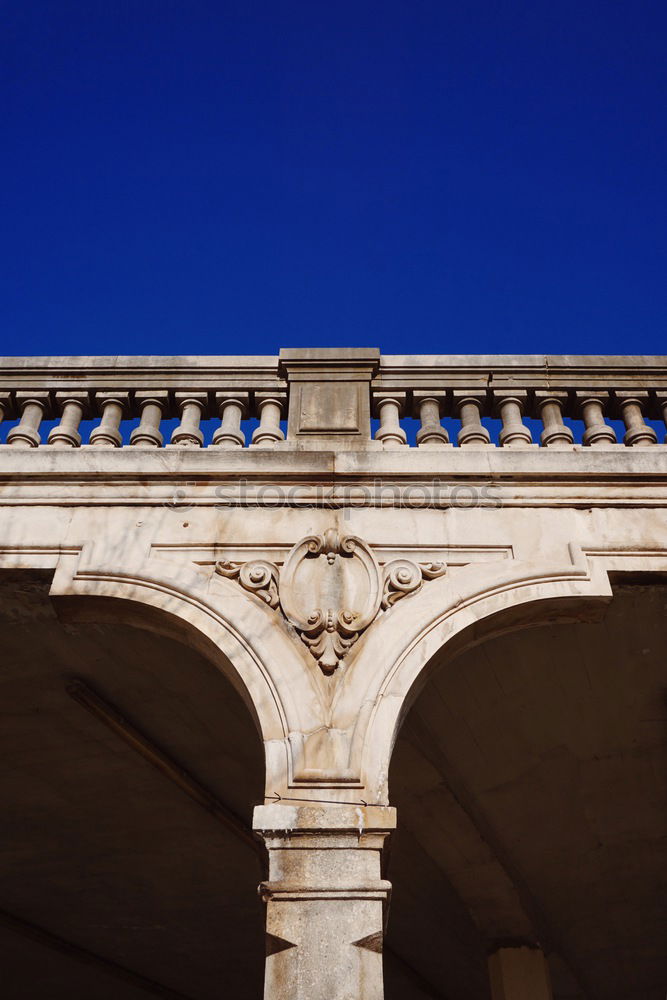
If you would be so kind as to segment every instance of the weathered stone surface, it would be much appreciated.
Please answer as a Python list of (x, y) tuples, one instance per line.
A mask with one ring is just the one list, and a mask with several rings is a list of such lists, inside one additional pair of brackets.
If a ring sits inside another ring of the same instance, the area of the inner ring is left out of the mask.
[[(667, 574), (667, 451), (656, 429), (667, 387), (666, 359), (381, 357), (376, 350), (282, 351), (279, 359), (4, 359), (0, 364), (1, 400), (10, 428), (0, 448), (0, 570), (38, 573), (64, 628), (141, 628), (191, 648), (235, 687), (257, 727), (264, 749), (264, 802), (255, 812), (254, 829), (268, 851), (269, 871), (259, 890), (266, 906), (267, 1000), (382, 1000), (382, 940), (390, 892), (381, 863), (394, 823), (389, 773), (396, 737), (411, 705), (443, 665), (496, 638), (547, 623), (599, 623), (623, 580), (654, 584)], [(434, 777), (451, 796), (437, 807), (455, 828), (475, 878), (447, 852), (445, 862), (423, 829), (431, 821), (417, 795), (408, 828), (420, 845), (410, 856), (437, 855), (457, 899), (481, 938), (536, 937), (540, 923), (502, 846), (488, 843), (482, 816), (465, 808), (454, 777)], [(490, 961), (493, 1000), (549, 999), (544, 957), (535, 949), (503, 948)], [(546, 948), (562, 989), (569, 955), (580, 953), (565, 934)], [(466, 772), (465, 786), (493, 812), (483, 776), (495, 773), (488, 763)], [(62, 419), (46, 443), (39, 425), (52, 404)], [(8, 623), (30, 604), (29, 595), (5, 603)], [(497, 446), (484, 422), (494, 411), (504, 420)], [(534, 443), (524, 419), (543, 419), (542, 448)], [(423, 421), (413, 446), (403, 418), (413, 412)], [(165, 448), (161, 421), (175, 415), (182, 419)], [(142, 415), (130, 447), (122, 421)], [(96, 411), (92, 435), (80, 431), (90, 404)], [(606, 954), (607, 943), (587, 940), (590, 954)], [(242, 423), (249, 414), (261, 420), (251, 435)], [(371, 413), (381, 422), (375, 439), (371, 434)], [(425, 778), (424, 754), (414, 788)], [(441, 420), (461, 419), (452, 433)], [(483, 997), (476, 985), (463, 1000)], [(465, 752), (476, 762), (474, 740)]]

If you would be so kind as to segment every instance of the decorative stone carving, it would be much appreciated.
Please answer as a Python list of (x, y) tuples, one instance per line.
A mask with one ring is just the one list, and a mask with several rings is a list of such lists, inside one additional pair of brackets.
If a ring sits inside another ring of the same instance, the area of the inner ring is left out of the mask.
[(350, 648), (381, 610), (388, 610), (400, 599), (419, 590), (424, 582), (442, 575), (447, 571), (444, 563), (417, 564), (405, 559), (393, 560), (382, 570), (369, 546), (356, 536), (340, 534), (337, 529), (329, 529), (324, 534), (306, 536), (291, 549), (281, 570), (273, 563), (263, 560), (242, 563), (223, 561), (217, 563), (216, 572), (227, 578), (236, 580), (245, 590), (256, 595), (274, 609), (280, 608), (285, 618), (295, 629), (326, 676), (333, 674)]
[(383, 609), (388, 609), (405, 596), (421, 589), (424, 580), (431, 580), (444, 575), (446, 571), (446, 564), (438, 562), (433, 563), (417, 564), (405, 559), (397, 559), (387, 564), (384, 568), (384, 584), (381, 605)]
[(230, 579), (236, 579), (245, 590), (255, 594), (263, 600), (272, 608), (277, 608), (279, 604), (278, 586), (279, 572), (275, 565), (267, 561), (257, 560), (246, 563), (236, 563), (224, 560), (217, 563), (216, 570), (219, 574)]
[(280, 577), (280, 599), (284, 614), (296, 629), (325, 674), (331, 675), (360, 634), (375, 618), (380, 607), (381, 591), (381, 573), (377, 562), (368, 546), (358, 537), (340, 534), (336, 529), (330, 529), (322, 535), (307, 536), (292, 549), (287, 558)]

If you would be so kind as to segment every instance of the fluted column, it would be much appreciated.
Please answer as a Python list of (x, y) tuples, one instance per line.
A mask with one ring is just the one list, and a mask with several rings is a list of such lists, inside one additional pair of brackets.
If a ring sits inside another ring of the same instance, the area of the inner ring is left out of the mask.
[(381, 854), (386, 835), (395, 827), (395, 812), (392, 808), (313, 804), (296, 807), (283, 805), (260, 806), (255, 809), (254, 828), (262, 836), (269, 854), (269, 879), (260, 885), (260, 895), (266, 906), (266, 947), (265, 1000), (383, 1000), (382, 949), (385, 913), (391, 885), (381, 877)]
[(605, 447), (611, 444), (616, 444), (616, 436), (612, 427), (605, 422), (604, 415), (604, 408), (609, 399), (609, 393), (605, 391), (576, 391), (576, 397), (585, 426), (583, 445), (594, 447)]
[(380, 421), (380, 425), (374, 436), (379, 441), (385, 446), (405, 445), (407, 441), (407, 434), (400, 424), (400, 417), (404, 411), (406, 394), (402, 392), (392, 392), (394, 393), (374, 397), (375, 410)]
[(539, 417), (543, 423), (543, 429), (540, 440), (543, 447), (570, 447), (573, 443), (574, 437), (572, 429), (564, 424), (563, 417), (563, 410), (567, 403), (568, 397), (567, 392), (551, 391), (537, 391), (535, 395), (536, 407)]
[(119, 447), (123, 444), (120, 429), (121, 418), (129, 412), (129, 392), (116, 392), (106, 393), (100, 392), (95, 394), (95, 401), (102, 414), (100, 423), (91, 433), (89, 440), (90, 445), (106, 447)]
[(648, 399), (648, 392), (642, 391), (636, 391), (631, 393), (616, 393), (622, 417), (626, 427), (623, 443), (627, 446), (642, 446), (657, 444), (657, 433), (645, 423), (643, 411)]
[(490, 955), (488, 961), (491, 995), (492, 1000), (553, 1000), (548, 966), (544, 954), (540, 948), (526, 945), (513, 947), (500, 947)]
[(202, 416), (206, 409), (208, 397), (206, 393), (188, 393), (176, 392), (175, 399), (181, 414), (181, 421), (172, 433), (171, 444), (183, 447), (201, 447), (203, 443), (203, 434), (199, 427)]
[(130, 445), (144, 447), (162, 447), (163, 439), (160, 429), (160, 423), (168, 405), (168, 395), (167, 391), (147, 392), (142, 392), (135, 393), (135, 399), (141, 411), (141, 418), (139, 426), (134, 429), (130, 436)]
[(7, 438), (7, 444), (20, 447), (37, 447), (41, 441), (39, 429), (42, 420), (50, 411), (50, 397), (48, 392), (44, 391), (36, 392), (20, 392), (16, 394), (16, 403), (21, 415), (20, 423), (9, 431)]
[(248, 414), (248, 393), (229, 393), (217, 392), (216, 397), (216, 403), (222, 422), (213, 435), (212, 444), (218, 447), (229, 449), (243, 447), (245, 443), (245, 437), (241, 428), (241, 422)]
[(416, 436), (417, 446), (445, 445), (449, 443), (449, 437), (447, 432), (440, 422), (443, 408), (443, 398), (438, 395), (416, 392), (413, 397), (416, 414), (420, 417), (421, 426)]
[(89, 408), (89, 394), (85, 392), (64, 392), (56, 392), (56, 403), (61, 411), (61, 421), (49, 432), (48, 444), (63, 447), (81, 447), (81, 438), (78, 428), (85, 411)]
[(454, 391), (453, 400), (456, 413), (462, 424), (457, 436), (457, 441), (460, 447), (478, 446), (485, 446), (490, 444), (490, 435), (488, 429), (482, 424), (481, 419), (486, 401), (486, 394), (481, 392), (475, 393), (460, 391)]
[(284, 440), (285, 436), (280, 426), (280, 422), (284, 411), (284, 398), (278, 395), (267, 393), (255, 393), (255, 402), (260, 422), (259, 426), (252, 433), (252, 446), (261, 448), (272, 447), (277, 443)]
[(524, 390), (515, 390), (505, 391), (495, 391), (493, 395), (496, 412), (501, 417), (503, 425), (499, 435), (499, 442), (502, 447), (526, 446), (532, 443), (531, 433), (523, 422), (522, 417), (526, 407), (528, 393)]

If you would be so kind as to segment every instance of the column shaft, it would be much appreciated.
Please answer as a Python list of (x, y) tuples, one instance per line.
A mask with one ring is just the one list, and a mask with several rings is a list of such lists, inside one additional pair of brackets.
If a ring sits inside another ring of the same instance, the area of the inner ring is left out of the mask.
[(254, 828), (260, 832), (269, 851), (269, 880), (260, 886), (260, 894), (266, 905), (267, 952), (264, 1000), (383, 1000), (382, 948), (384, 921), (390, 886), (381, 876), (381, 851), (385, 837), (394, 825), (394, 809), (380, 807), (316, 806), (293, 807), (275, 805), (256, 808)]

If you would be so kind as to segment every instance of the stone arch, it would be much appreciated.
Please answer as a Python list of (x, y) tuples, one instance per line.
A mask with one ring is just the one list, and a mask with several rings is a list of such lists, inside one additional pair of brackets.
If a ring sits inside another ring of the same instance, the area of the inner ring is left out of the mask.
[[(556, 622), (595, 621), (613, 596), (607, 573), (601, 563), (587, 559), (575, 546), (570, 546), (570, 565), (517, 562), (492, 567), (488, 564), (467, 566), (454, 577), (434, 581), (413, 599), (404, 601), (364, 637), (339, 691), (334, 715), (341, 726), (349, 719), (353, 704), (357, 706), (350, 746), (350, 766), (360, 774), (370, 803), (389, 803), (388, 774), (392, 750), (402, 720), (431, 673), (445, 656), (450, 657), (496, 634)], [(392, 662), (387, 662), (386, 650), (393, 650)]]
[(254, 720), (264, 744), (267, 790), (282, 792), (289, 787), (298, 759), (298, 741), (294, 735), (318, 728), (317, 698), (298, 698), (295, 693), (312, 683), (297, 646), (259, 599), (241, 595), (233, 584), (216, 574), (212, 576), (168, 560), (156, 559), (135, 564), (91, 563), (64, 556), (57, 565), (50, 594), (61, 618), (71, 621), (114, 622), (133, 625), (177, 639), (193, 646), (215, 665), (240, 693)]

